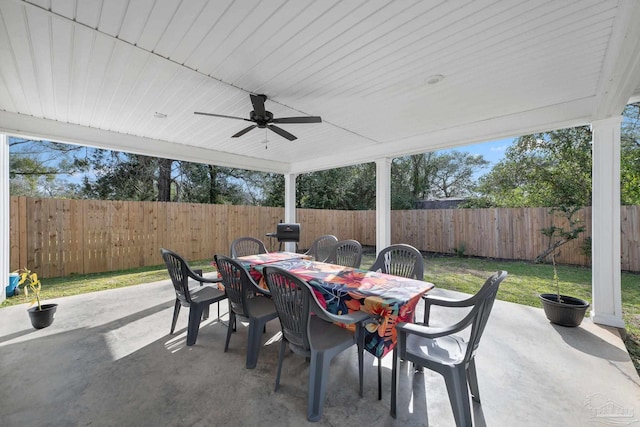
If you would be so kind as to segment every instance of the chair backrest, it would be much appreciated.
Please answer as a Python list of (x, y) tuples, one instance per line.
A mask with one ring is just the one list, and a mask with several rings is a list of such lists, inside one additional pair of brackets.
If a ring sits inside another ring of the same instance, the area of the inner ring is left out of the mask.
[(301, 279), (288, 272), (276, 267), (270, 267), (268, 266), (263, 269), (263, 275), (272, 297), (282, 328), (282, 332), (293, 351), (304, 355), (310, 351), (309, 335), (310, 305), (311, 291), (308, 285)]
[(473, 304), (473, 307), (467, 316), (458, 323), (462, 325), (465, 321), (473, 325), (471, 331), (468, 341), (467, 351), (465, 355), (465, 362), (469, 361), (474, 356), (479, 344), (480, 340), (486, 325), (494, 303), (500, 283), (507, 277), (507, 271), (498, 271), (492, 275), (487, 279), (482, 287), (474, 296), (469, 299), (469, 302)]
[(343, 240), (336, 243), (332, 249), (331, 254), (327, 260), (327, 262), (343, 266), (355, 268), (359, 268), (362, 260), (362, 246), (357, 240)]
[(314, 241), (309, 249), (306, 254), (313, 256), (314, 260), (318, 261), (323, 262), (327, 260), (331, 254), (331, 250), (338, 241), (337, 237), (333, 235), (324, 235), (319, 237)]
[(424, 263), (422, 255), (417, 249), (412, 246), (405, 244), (396, 244), (384, 248), (378, 255), (370, 270), (403, 277), (421, 280), (424, 278)]
[(249, 255), (253, 255), (267, 253), (267, 249), (265, 245), (261, 240), (251, 237), (242, 237), (237, 239), (236, 239), (231, 243), (230, 250), (231, 258), (236, 258)]
[(215, 255), (214, 257), (218, 270), (222, 277), (222, 282), (225, 288), (225, 292), (230, 302), (233, 311), (238, 315), (245, 317), (250, 316), (247, 306), (247, 300), (255, 296), (257, 286), (247, 271), (242, 265), (230, 258), (222, 255)]
[(161, 254), (168, 270), (177, 298), (183, 304), (191, 304), (191, 299), (188, 284), (188, 276), (187, 272), (188, 268), (187, 263), (184, 259), (173, 251), (161, 248)]

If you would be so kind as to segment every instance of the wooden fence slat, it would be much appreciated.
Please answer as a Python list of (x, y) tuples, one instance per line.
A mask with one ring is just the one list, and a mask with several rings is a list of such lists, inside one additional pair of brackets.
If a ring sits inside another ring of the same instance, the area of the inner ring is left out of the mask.
[[(277, 250), (277, 241), (269, 241), (265, 234), (275, 231), (277, 223), (285, 217), (283, 208), (182, 203), (44, 199), (20, 197), (10, 197), (10, 266), (12, 270), (27, 266), (44, 277), (118, 270), (150, 265), (162, 265), (159, 247), (172, 249), (190, 259), (212, 259), (214, 254), (228, 254), (230, 242), (239, 236), (251, 236), (264, 240), (270, 250)], [(464, 242), (466, 247), (466, 254), (505, 259), (532, 260), (546, 247), (547, 239), (539, 231), (552, 224), (563, 225), (563, 220), (549, 213), (549, 208), (519, 208), (513, 209), (419, 210), (392, 211), (391, 243), (408, 243), (425, 252), (451, 253)], [(356, 239), (366, 246), (376, 246), (376, 220), (374, 211), (357, 211), (298, 209), (296, 215), (301, 227), (301, 238), (298, 249), (306, 250), (317, 236), (334, 233), (339, 239)], [(640, 206), (621, 206), (621, 265), (623, 270), (640, 271)], [(587, 228), (584, 234), (563, 247), (557, 259), (559, 263), (590, 265), (590, 259), (581, 249), (586, 238), (591, 235), (591, 207), (580, 211), (577, 216)]]

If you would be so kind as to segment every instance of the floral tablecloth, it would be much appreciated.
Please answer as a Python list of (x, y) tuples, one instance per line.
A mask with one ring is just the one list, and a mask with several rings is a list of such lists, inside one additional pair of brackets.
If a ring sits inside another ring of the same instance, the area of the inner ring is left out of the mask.
[(265, 262), (248, 267), (253, 277), (259, 280), (261, 266), (270, 265), (285, 269), (311, 284), (319, 300), (330, 313), (339, 314), (361, 310), (379, 316), (380, 323), (368, 325), (365, 340), (365, 349), (377, 357), (382, 357), (395, 347), (397, 340), (395, 325), (399, 322), (413, 322), (415, 309), (422, 296), (435, 286), (431, 283), (360, 269), (356, 269), (298, 258), (290, 258), (285, 260)]
[(254, 280), (259, 283), (262, 277), (262, 275), (259, 270), (255, 269), (254, 267), (266, 264), (282, 261), (300, 259), (308, 259), (312, 258), (308, 255), (290, 252), (270, 252), (270, 253), (251, 255), (240, 257), (236, 259), (239, 262), (249, 271)]

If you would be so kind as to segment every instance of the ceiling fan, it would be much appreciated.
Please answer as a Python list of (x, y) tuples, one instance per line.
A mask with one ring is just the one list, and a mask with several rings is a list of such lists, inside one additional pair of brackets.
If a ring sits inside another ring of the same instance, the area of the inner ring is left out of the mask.
[(250, 94), (251, 103), (253, 107), (253, 111), (251, 111), (248, 119), (239, 117), (211, 113), (199, 112), (194, 112), (194, 114), (234, 119), (247, 121), (256, 123), (241, 130), (231, 137), (236, 138), (245, 134), (255, 128), (267, 128), (290, 141), (297, 139), (297, 137), (281, 128), (272, 124), (273, 123), (283, 124), (298, 123), (321, 123), (321, 117), (317, 116), (295, 117), (274, 118), (270, 111), (266, 111), (264, 104), (268, 97), (263, 94), (256, 95)]

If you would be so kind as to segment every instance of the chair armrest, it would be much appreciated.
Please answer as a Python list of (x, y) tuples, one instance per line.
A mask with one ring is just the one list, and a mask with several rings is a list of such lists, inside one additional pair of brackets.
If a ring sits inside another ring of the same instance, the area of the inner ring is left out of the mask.
[(200, 277), (198, 280), (204, 283), (218, 283), (222, 282), (222, 279), (220, 278), (208, 278)]
[[(201, 276), (202, 272), (202, 270), (197, 270), (195, 271), (191, 269), (191, 268), (187, 266), (187, 273), (189, 277), (201, 283), (218, 283), (222, 282), (222, 278), (206, 278)], [(197, 274), (196, 271), (200, 271), (200, 274)]]
[(415, 335), (425, 338), (431, 338), (431, 339), (440, 337), (450, 335), (461, 330), (458, 326), (458, 324), (446, 327), (431, 327), (421, 324), (401, 322), (396, 325), (396, 332), (401, 333)]
[(447, 307), (468, 307), (474, 305), (474, 302), (469, 298), (461, 300), (457, 299), (450, 298), (425, 294), (421, 297), (425, 302), (425, 304), (442, 306)]
[(372, 317), (370, 314), (362, 311), (339, 315), (333, 314), (325, 310), (321, 306), (317, 305), (312, 310), (312, 312), (322, 319), (329, 322), (336, 323), (350, 324), (361, 323)]
[(336, 321), (345, 324), (355, 324), (357, 323), (362, 324), (366, 324), (371, 322), (369, 321), (375, 321), (372, 316), (372, 315), (363, 311), (357, 311), (359, 312), (354, 312), (342, 315), (335, 315), (328, 313), (336, 319)]
[(475, 301), (473, 297), (470, 297), (462, 300), (458, 299), (449, 298), (441, 296), (429, 295), (427, 294), (422, 296), (422, 298), (425, 304), (423, 321), (424, 325), (429, 325), (430, 318), (431, 306), (451, 307), (455, 308), (459, 308), (470, 307), (474, 305)]
[(255, 281), (251, 280), (251, 282), (253, 286), (252, 290), (258, 293), (268, 297), (271, 298), (271, 292), (267, 289), (265, 289), (258, 285)]

